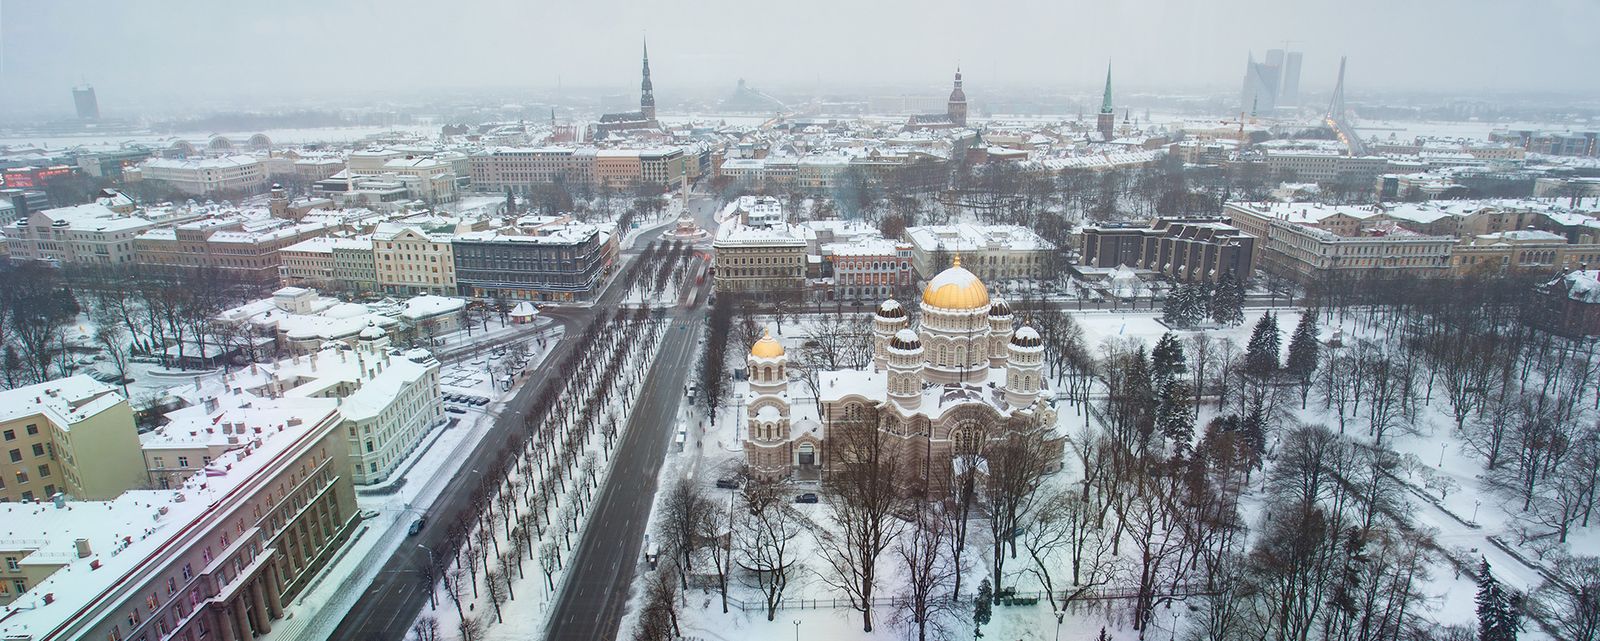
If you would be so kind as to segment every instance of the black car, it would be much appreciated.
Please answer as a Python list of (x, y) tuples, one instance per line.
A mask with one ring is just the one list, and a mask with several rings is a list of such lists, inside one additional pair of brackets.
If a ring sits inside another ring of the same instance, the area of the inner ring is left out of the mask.
[(740, 486), (738, 479), (726, 478), (716, 480), (716, 487), (722, 489), (738, 489)]
[(820, 502), (816, 493), (803, 493), (795, 497), (795, 502), (798, 503), (814, 504)]
[(426, 520), (426, 516), (418, 516), (410, 525), (408, 529), (408, 536), (416, 536), (421, 532), (425, 524)]

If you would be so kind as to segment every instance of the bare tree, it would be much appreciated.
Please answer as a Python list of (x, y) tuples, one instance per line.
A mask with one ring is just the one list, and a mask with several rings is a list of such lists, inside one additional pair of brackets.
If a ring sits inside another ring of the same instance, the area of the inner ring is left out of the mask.
[(760, 590), (765, 600), (767, 620), (774, 621), (775, 613), (795, 569), (798, 559), (794, 558), (791, 545), (804, 529), (804, 520), (784, 499), (781, 485), (774, 481), (750, 476), (742, 488), (743, 508), (737, 517), (735, 530), (737, 555), (746, 572), (746, 585)]
[(485, 637), (486, 631), (486, 627), (481, 619), (474, 617), (463, 617), (458, 624), (458, 631), (461, 641), (480, 641)]
[(940, 589), (950, 581), (953, 568), (949, 561), (948, 544), (950, 520), (940, 513), (939, 504), (928, 504), (919, 509), (911, 525), (899, 538), (896, 553), (905, 571), (905, 586), (897, 619), (915, 632), (917, 641), (927, 641), (931, 632), (939, 632), (943, 627), (940, 622), (955, 606), (955, 601), (939, 593)]
[(823, 580), (845, 594), (853, 608), (862, 614), (863, 630), (869, 632), (873, 629), (871, 607), (877, 586), (879, 558), (900, 531), (902, 524), (894, 515), (906, 499), (901, 496), (902, 471), (887, 436), (878, 429), (874, 410), (867, 408), (859, 419), (842, 421), (829, 437), (835, 440), (830, 470), (823, 483), (828, 522), (818, 537), (820, 556), (831, 571), (822, 573)]
[(1006, 558), (1017, 558), (1017, 548), (1015, 535), (1029, 519), (1040, 498), (1039, 490), (1052, 464), (1039, 429), (1015, 433), (987, 444), (984, 451), (989, 467), (989, 475), (982, 489), (989, 518), (991, 539), (992, 583), (998, 593), (1002, 588), (1003, 571)]
[(1600, 559), (1592, 556), (1567, 557), (1553, 565), (1553, 575), (1532, 593), (1531, 603), (1534, 611), (1555, 627), (1556, 636), (1566, 641), (1600, 641)]
[(674, 563), (683, 582), (683, 588), (687, 589), (688, 574), (693, 570), (693, 555), (698, 547), (713, 507), (701, 489), (687, 477), (680, 477), (669, 486), (661, 504), (661, 515), (658, 522), (659, 534), (663, 543), (675, 551)]
[(416, 621), (412, 627), (413, 637), (415, 641), (439, 641), (440, 627), (437, 619), (430, 616), (422, 616)]

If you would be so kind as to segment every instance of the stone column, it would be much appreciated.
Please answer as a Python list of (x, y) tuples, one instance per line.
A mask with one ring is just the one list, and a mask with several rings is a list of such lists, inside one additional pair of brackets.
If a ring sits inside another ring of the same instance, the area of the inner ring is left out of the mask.
[(267, 634), (271, 632), (271, 626), (269, 612), (263, 592), (263, 580), (259, 577), (252, 582), (250, 588), (250, 596), (252, 597), (253, 607), (261, 634)]
[(215, 632), (220, 635), (222, 641), (235, 641), (236, 638), (232, 629), (232, 622), (225, 609), (213, 609), (211, 613), (212, 615), (212, 626)]
[(230, 606), (235, 616), (234, 617), (238, 625), (241, 639), (249, 639), (253, 636), (247, 613), (245, 609), (246, 605), (242, 596), (230, 601)]
[[(324, 537), (317, 512), (313, 509), (311, 513), (305, 516), (303, 522), (305, 526), (310, 532), (315, 544), (315, 550), (320, 550), (324, 544)], [(308, 556), (316, 556), (313, 554)]]
[(278, 567), (276, 563), (271, 563), (265, 569), (262, 576), (264, 590), (269, 611), (273, 618), (280, 618), (284, 615), (281, 600), (282, 584), (278, 577)]

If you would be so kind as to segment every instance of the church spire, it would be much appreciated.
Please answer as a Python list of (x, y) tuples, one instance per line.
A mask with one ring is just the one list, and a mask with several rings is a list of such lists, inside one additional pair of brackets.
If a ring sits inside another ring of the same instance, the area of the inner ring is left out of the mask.
[(1109, 61), (1108, 63), (1105, 84), (1101, 109), (1101, 113), (1114, 113), (1112, 98), (1111, 67)]
[(653, 86), (651, 81), (648, 54), (648, 47), (647, 40), (643, 40), (642, 72), (640, 110), (645, 120), (654, 120), (656, 111), (655, 101), (653, 95)]
[(1101, 109), (1097, 115), (1096, 129), (1100, 135), (1102, 142), (1110, 142), (1114, 139), (1115, 129), (1115, 115), (1112, 101), (1111, 68), (1108, 60), (1106, 79)]

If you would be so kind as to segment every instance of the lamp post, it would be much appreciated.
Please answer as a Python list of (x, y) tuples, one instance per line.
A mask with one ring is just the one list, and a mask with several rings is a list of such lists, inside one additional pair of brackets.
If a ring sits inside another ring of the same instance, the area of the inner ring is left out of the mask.
[(1055, 641), (1059, 641), (1059, 636), (1064, 614), (1064, 611), (1053, 611), (1056, 621), (1055, 635), (1054, 637)]
[(1481, 500), (1475, 499), (1474, 504), (1474, 511), (1471, 520), (1476, 525), (1476, 519), (1478, 514), (1478, 510), (1481, 504)]
[(436, 592), (434, 588), (434, 578), (433, 573), (438, 567), (434, 553), (431, 548), (425, 545), (419, 544), (416, 546), (426, 551), (429, 557), (429, 562), (428, 571), (425, 573), (429, 580), (430, 611), (435, 610), (437, 606), (436, 599)]
[(1444, 457), (1448, 444), (1448, 442), (1443, 442), (1440, 444), (1441, 450), (1440, 457), (1438, 467), (1442, 468)]
[(793, 623), (795, 627), (795, 637), (796, 641), (799, 641), (799, 629), (801, 621), (798, 619), (794, 619)]

